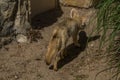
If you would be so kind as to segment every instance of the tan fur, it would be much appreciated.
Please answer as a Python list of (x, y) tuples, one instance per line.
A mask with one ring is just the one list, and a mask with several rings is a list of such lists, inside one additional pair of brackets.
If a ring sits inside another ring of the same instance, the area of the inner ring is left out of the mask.
[(76, 46), (80, 46), (79, 42), (78, 44), (77, 36), (80, 29), (82, 29), (82, 23), (83, 25), (82, 19), (83, 18), (79, 17), (79, 14), (76, 9), (72, 9), (70, 13), (70, 18), (63, 18), (65, 19), (61, 21), (56, 27), (53, 32), (53, 34), (49, 43), (47, 52), (45, 58), (46, 63), (49, 65), (53, 62), (53, 69), (56, 70), (57, 70), (57, 64), (60, 59), (64, 57), (66, 50), (65, 52), (66, 45), (68, 41), (69, 38), (72, 37), (73, 41)]
[(50, 41), (48, 46), (48, 50), (46, 54), (45, 59), (47, 65), (51, 64), (52, 59), (54, 55), (57, 51), (57, 47), (56, 49), (57, 45), (55, 44), (59, 44), (59, 41), (56, 36), (57, 36), (57, 30), (55, 29), (53, 33), (53, 35)]

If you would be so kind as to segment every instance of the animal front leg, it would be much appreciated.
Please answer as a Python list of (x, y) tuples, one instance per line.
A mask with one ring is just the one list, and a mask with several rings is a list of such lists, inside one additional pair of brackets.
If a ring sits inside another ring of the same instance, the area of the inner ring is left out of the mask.
[(80, 47), (80, 45), (77, 39), (77, 33), (79, 32), (76, 32), (76, 33), (72, 35), (73, 41), (73, 43), (76, 45), (74, 46)]

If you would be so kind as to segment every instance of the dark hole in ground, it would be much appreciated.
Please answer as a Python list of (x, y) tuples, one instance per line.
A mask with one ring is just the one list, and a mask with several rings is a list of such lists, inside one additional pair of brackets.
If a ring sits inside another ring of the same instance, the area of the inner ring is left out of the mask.
[[(100, 38), (100, 35), (98, 35), (91, 37), (88, 38), (85, 31), (81, 31), (79, 34), (79, 40), (78, 40), (81, 46), (82, 47), (77, 47), (73, 44), (68, 45), (66, 49), (67, 49), (67, 56), (63, 57), (65, 58), (61, 60), (58, 62), (58, 69), (62, 68), (65, 64), (67, 64), (73, 60), (83, 51), (84, 51), (86, 47), (88, 42), (96, 40)], [(50, 66), (50, 69), (54, 68), (52, 67), (54, 66)]]
[(31, 19), (32, 21), (31, 20), (32, 29), (29, 31), (28, 36), (30, 38), (31, 42), (33, 41), (37, 42), (39, 39), (43, 39), (43, 37), (40, 31), (41, 28), (42, 30), (42, 28), (50, 26), (57, 21), (57, 17), (58, 19), (61, 15), (62, 17), (63, 12), (60, 7), (59, 5), (57, 9), (50, 10), (46, 12), (39, 14), (35, 16)]
[(59, 17), (63, 14), (63, 10), (62, 12), (61, 8), (57, 8), (57, 9), (50, 10), (48, 11), (37, 15), (32, 18), (32, 22), (31, 25), (32, 23), (32, 28), (35, 29), (40, 29), (51, 25), (56, 22), (58, 17)]

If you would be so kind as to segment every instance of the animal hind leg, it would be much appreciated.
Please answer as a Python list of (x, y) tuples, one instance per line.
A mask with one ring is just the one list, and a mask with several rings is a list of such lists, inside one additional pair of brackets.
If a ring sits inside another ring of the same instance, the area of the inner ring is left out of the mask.
[(62, 45), (60, 51), (61, 58), (63, 59), (65, 54), (66, 54), (66, 45), (69, 37), (66, 35), (64, 35), (62, 39)]
[(53, 68), (56, 72), (58, 69), (58, 63), (60, 59), (60, 55), (58, 53), (55, 57), (55, 59), (53, 64)]
[(57, 71), (57, 67), (58, 63), (61, 58), (64, 58), (64, 53), (66, 48), (66, 44), (68, 39), (68, 36), (63, 35), (61, 40), (62, 44), (61, 42), (61, 47), (57, 54), (56, 53), (55, 59), (53, 64), (53, 68), (56, 72)]

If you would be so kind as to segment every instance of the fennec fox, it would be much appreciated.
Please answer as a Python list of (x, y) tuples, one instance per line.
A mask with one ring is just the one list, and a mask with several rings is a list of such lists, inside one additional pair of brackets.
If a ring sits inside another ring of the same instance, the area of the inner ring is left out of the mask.
[(81, 26), (84, 25), (84, 20), (83, 18), (79, 16), (79, 14), (77, 10), (73, 8), (70, 13), (70, 17), (68, 18), (66, 18), (59, 23), (58, 26), (57, 25), (53, 32), (53, 34), (51, 38), (49, 43), (47, 52), (45, 56), (45, 60), (46, 64), (50, 65), (52, 62), (53, 66), (53, 68), (56, 72), (57, 68), (57, 64), (60, 59), (64, 57), (62, 56), (64, 56), (66, 51), (65, 52), (66, 45), (68, 41), (69, 38), (72, 37), (73, 41), (74, 44), (79, 47), (80, 46), (78, 42), (77, 37), (79, 30), (80, 30), (84, 27)]

